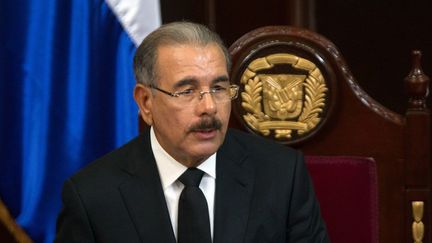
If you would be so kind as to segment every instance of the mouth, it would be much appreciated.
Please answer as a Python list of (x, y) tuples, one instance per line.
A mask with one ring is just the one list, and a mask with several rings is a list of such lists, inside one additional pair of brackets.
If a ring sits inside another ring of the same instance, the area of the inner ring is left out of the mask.
[(217, 130), (219, 129), (210, 128), (208, 129), (196, 129), (193, 133), (201, 140), (206, 140), (213, 139), (217, 134)]

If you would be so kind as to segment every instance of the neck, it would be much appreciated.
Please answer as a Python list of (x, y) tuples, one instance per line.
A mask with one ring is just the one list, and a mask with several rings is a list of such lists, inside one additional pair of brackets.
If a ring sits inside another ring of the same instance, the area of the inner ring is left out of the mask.
[(180, 160), (176, 158), (173, 157), (176, 161), (189, 168), (193, 167), (197, 167), (201, 164), (206, 160), (210, 157), (207, 157), (199, 159), (192, 159)]

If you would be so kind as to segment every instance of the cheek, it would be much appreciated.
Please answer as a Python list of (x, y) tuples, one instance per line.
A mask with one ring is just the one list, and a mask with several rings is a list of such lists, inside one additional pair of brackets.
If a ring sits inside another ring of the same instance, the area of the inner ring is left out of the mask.
[(189, 121), (191, 117), (186, 111), (182, 110), (183, 111), (165, 110), (159, 114), (160, 116), (158, 120), (154, 121), (159, 123), (158, 124), (163, 126), (164, 130), (168, 131), (174, 135), (175, 134), (180, 134), (186, 132), (189, 126), (190, 126)]
[(231, 103), (229, 103), (224, 107), (222, 108), (220, 112), (221, 118), (224, 122), (228, 123), (229, 121), (229, 119), (231, 111)]

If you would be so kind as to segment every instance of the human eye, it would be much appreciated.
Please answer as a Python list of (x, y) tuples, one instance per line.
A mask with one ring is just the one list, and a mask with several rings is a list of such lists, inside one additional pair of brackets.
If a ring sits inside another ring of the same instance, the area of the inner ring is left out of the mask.
[(210, 89), (212, 90), (212, 91), (216, 93), (225, 92), (227, 89), (227, 87), (223, 85), (216, 85)]
[(186, 88), (188, 89), (184, 89), (180, 91), (178, 91), (175, 93), (179, 96), (182, 96), (186, 97), (193, 96), (195, 94), (196, 90), (192, 88)]

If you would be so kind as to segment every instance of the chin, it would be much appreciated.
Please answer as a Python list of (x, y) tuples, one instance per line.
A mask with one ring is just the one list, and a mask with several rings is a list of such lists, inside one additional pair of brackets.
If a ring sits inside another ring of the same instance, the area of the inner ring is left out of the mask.
[(220, 145), (219, 143), (217, 144), (208, 145), (202, 146), (197, 146), (192, 153), (192, 154), (197, 155), (193, 157), (200, 158), (204, 158), (206, 159), (213, 154), (219, 149)]

